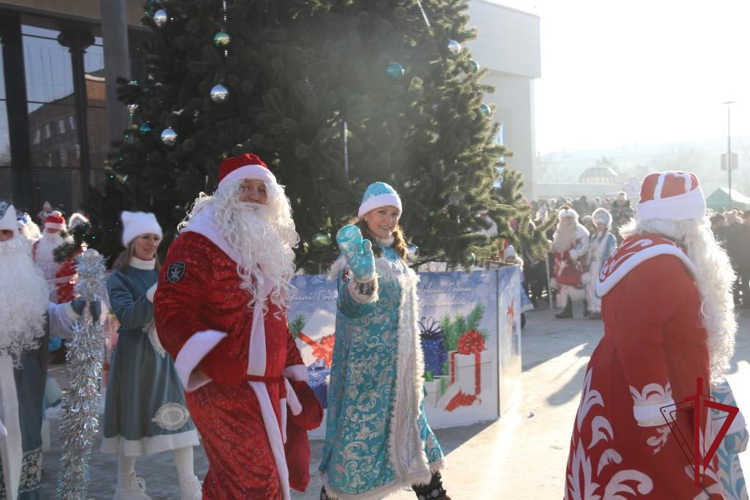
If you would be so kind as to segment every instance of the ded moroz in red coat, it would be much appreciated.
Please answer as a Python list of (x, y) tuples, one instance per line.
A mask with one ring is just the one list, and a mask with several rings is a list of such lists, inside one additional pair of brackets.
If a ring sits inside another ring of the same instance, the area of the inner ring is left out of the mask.
[[(596, 291), (603, 297), (602, 308), (605, 333), (592, 355), (586, 372), (582, 396), (574, 426), (566, 474), (565, 499), (645, 499), (662, 500), (723, 499), (721, 483), (717, 479), (715, 460), (706, 472), (702, 489), (695, 486), (692, 467), (661, 415), (660, 407), (682, 402), (696, 393), (696, 377), (703, 378), (702, 394), (709, 394), (710, 367), (706, 331), (701, 325), (701, 297), (692, 277), (694, 267), (685, 253), (673, 242), (659, 235), (647, 234), (628, 238), (602, 269)], [(687, 443), (693, 444), (693, 421), (691, 412), (678, 412), (678, 426), (686, 433)], [(707, 412), (703, 411), (701, 437), (706, 435)]]
[[(294, 466), (300, 461), (285, 456), (284, 443), (287, 432), (287, 417), (301, 414), (302, 407), (288, 379), (307, 383), (307, 372), (295, 343), (288, 329), (285, 314), (267, 298), (267, 313), (260, 308), (248, 308), (250, 294), (241, 287), (241, 280), (237, 272), (237, 260), (220, 235), (214, 220), (211, 206), (195, 216), (169, 249), (160, 277), (154, 301), (156, 325), (161, 343), (175, 360), (175, 366), (185, 388), (189, 411), (202, 437), (209, 463), (209, 470), (203, 485), (203, 499), (290, 499), (289, 476), (298, 477), (299, 471), (288, 469), (287, 460)], [(309, 453), (309, 445), (304, 443), (295, 451), (304, 454), (305, 445)]]

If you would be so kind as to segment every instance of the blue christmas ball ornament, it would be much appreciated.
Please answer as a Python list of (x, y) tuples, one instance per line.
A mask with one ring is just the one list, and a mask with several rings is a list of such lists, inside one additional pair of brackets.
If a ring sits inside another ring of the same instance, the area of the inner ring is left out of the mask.
[(152, 128), (149, 123), (144, 123), (140, 126), (139, 130), (141, 134), (146, 134), (151, 133), (152, 129)]
[(404, 76), (405, 72), (404, 67), (400, 64), (396, 62), (391, 62), (387, 68), (387, 74), (391, 77), (395, 79), (400, 79)]
[(490, 106), (486, 104), (482, 103), (479, 108), (482, 114), (486, 115), (484, 116), (489, 116), (492, 114), (492, 110)]
[(470, 64), (471, 70), (473, 73), (477, 73), (479, 71), (480, 67), (480, 66), (474, 59), (470, 60)]

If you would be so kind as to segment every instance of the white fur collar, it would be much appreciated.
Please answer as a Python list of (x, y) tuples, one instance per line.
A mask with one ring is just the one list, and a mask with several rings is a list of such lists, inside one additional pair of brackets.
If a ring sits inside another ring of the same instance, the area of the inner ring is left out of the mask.
[(213, 202), (209, 202), (204, 209), (195, 215), (190, 220), (182, 232), (195, 232), (206, 237), (235, 262), (239, 262), (239, 256), (228, 244), (221, 235), (219, 227), (214, 218), (214, 207)]
[(671, 255), (680, 259), (692, 277), (696, 275), (695, 266), (682, 249), (674, 242), (662, 236), (653, 234), (633, 236), (625, 240), (610, 259), (602, 267), (596, 286), (597, 295), (603, 297), (632, 270), (648, 259), (661, 255)]
[(156, 260), (155, 258), (148, 261), (143, 260), (133, 256), (130, 261), (129, 265), (137, 269), (144, 270), (151, 270), (155, 269), (156, 264)]
[(375, 240), (380, 246), (385, 247), (390, 247), (393, 243), (395, 241), (395, 237), (392, 236), (386, 239), (382, 239), (375, 236)]

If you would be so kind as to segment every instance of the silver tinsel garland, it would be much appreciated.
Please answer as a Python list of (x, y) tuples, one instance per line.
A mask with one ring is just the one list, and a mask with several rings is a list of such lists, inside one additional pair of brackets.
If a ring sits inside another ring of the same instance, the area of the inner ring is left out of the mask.
[[(60, 428), (62, 439), (61, 467), (57, 487), (57, 497), (66, 500), (85, 500), (87, 495), (87, 483), (89, 478), (88, 461), (99, 426), (97, 410), (98, 402), (98, 389), (102, 371), (102, 364), (105, 353), (105, 342), (101, 323), (93, 320), (87, 305), (84, 309), (82, 318), (73, 324), (73, 334), (66, 356), (66, 366), (70, 379), (70, 386), (63, 400)], [(87, 303), (104, 300), (106, 291), (103, 257), (92, 248), (76, 258), (78, 278), (75, 290)]]

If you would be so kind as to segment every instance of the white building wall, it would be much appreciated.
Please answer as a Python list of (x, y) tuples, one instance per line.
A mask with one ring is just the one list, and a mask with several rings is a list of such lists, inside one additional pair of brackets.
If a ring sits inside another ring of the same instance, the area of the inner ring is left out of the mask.
[(495, 106), (494, 120), (503, 124), (505, 145), (513, 151), (513, 156), (506, 158), (506, 166), (522, 173), (524, 177), (524, 194), (530, 199), (536, 198), (535, 186), (537, 179), (534, 109), (534, 79), (541, 77), (540, 34), (540, 18), (535, 15), (507, 7), (490, 0), (468, 0), (469, 25), (478, 28), (478, 38), (467, 45), (474, 59), (489, 72), (482, 82), (495, 87), (495, 93), (485, 95), (485, 102)]

